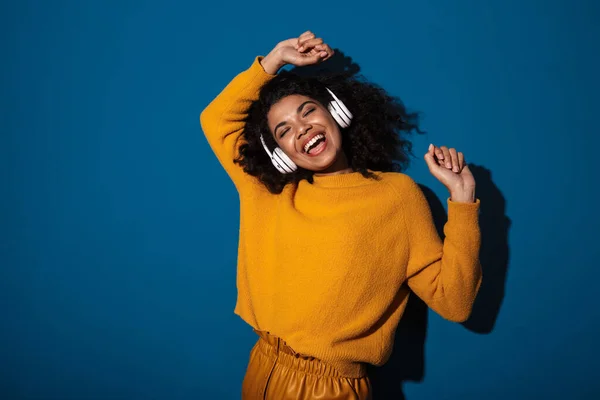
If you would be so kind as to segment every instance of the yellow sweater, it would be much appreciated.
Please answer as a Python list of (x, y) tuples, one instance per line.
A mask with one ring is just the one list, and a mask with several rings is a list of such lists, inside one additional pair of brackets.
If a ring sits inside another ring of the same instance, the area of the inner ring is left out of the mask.
[(238, 190), (240, 201), (240, 226), (237, 271), (238, 298), (234, 312), (254, 328), (267, 331), (282, 338), (297, 352), (316, 357), (330, 364), (350, 378), (364, 374), (365, 362), (381, 366), (391, 354), (395, 331), (406, 306), (410, 289), (445, 319), (461, 322), (468, 317), (481, 282), (481, 270), (479, 261), (480, 233), (478, 221), (479, 199), (472, 203), (456, 203), (447, 198), (448, 220), (444, 227), (445, 240), (443, 244), (436, 231), (428, 204), (418, 185), (404, 173), (377, 173), (381, 180), (366, 179), (359, 172), (315, 178), (314, 184), (303, 181), (296, 185), (287, 185), (280, 195), (273, 195), (255, 178), (244, 173), (241, 167), (233, 163), (244, 126), (243, 120), (249, 104), (257, 98), (260, 87), (274, 76), (264, 72), (258, 56), (249, 69), (239, 74), (210, 104), (201, 114), (200, 121), (208, 142)]

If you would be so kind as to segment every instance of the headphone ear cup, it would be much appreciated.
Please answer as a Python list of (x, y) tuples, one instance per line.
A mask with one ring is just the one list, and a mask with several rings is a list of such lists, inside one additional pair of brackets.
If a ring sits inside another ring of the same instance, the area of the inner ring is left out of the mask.
[(263, 137), (261, 133), (260, 140), (262, 145), (265, 151), (269, 157), (273, 165), (280, 173), (284, 174), (291, 173), (297, 170), (297, 165), (277, 146), (272, 153), (269, 150)]
[(327, 87), (326, 89), (330, 94), (333, 99), (329, 104), (328, 108), (330, 112), (338, 124), (343, 128), (349, 127), (353, 118), (352, 114), (342, 101)]
[(350, 122), (347, 118), (343, 113), (339, 111), (338, 106), (335, 101), (331, 101), (329, 105), (328, 104), (328, 109), (330, 113), (336, 121), (340, 127), (345, 128), (349, 127), (350, 126)]
[(343, 115), (347, 117), (348, 121), (350, 121), (353, 119), (353, 115), (343, 102), (338, 98), (336, 96), (335, 101), (336, 105), (338, 106)]
[[(272, 160), (276, 168), (282, 173), (291, 173), (297, 171), (297, 165), (278, 147), (274, 149), (273, 154)], [(276, 162), (279, 164), (277, 166)]]
[(280, 162), (279, 162), (275, 156), (274, 155), (271, 159), (271, 161), (274, 167), (282, 174), (287, 174), (287, 171), (282, 167)]

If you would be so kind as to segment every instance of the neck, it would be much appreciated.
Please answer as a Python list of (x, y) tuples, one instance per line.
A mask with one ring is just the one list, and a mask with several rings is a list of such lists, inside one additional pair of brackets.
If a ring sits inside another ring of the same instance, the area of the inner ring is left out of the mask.
[(342, 152), (336, 159), (333, 164), (324, 170), (315, 173), (314, 175), (318, 176), (322, 176), (335, 175), (349, 173), (353, 172), (353, 170), (350, 166), (347, 159), (346, 155)]

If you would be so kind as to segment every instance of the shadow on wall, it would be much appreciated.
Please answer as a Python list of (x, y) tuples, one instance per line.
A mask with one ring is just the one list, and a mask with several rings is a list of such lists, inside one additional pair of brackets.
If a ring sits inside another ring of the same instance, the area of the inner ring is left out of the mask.
[(509, 259), (508, 237), (511, 221), (506, 214), (506, 201), (500, 190), (492, 181), (491, 171), (481, 166), (469, 164), (477, 184), (477, 195), (480, 199), (482, 204), (480, 218), (480, 226), (482, 238), (480, 257), (483, 273), (483, 280), (470, 318), (463, 325), (472, 332), (486, 334), (492, 332), (496, 322), (505, 293), (505, 288)]
[[(506, 201), (498, 187), (493, 183), (490, 171), (482, 166), (468, 164), (477, 182), (477, 196), (481, 201), (481, 209), (479, 218), (482, 237), (480, 256), (483, 273), (483, 281), (470, 318), (461, 325), (474, 333), (485, 334), (492, 332), (504, 297), (509, 256), (508, 241), (508, 234), (511, 223), (509, 218), (505, 215)], [(373, 398), (381, 400), (396, 399), (405, 399), (402, 386), (405, 381), (422, 382), (425, 376), (424, 349), (427, 327), (427, 319), (428, 307), (416, 296), (411, 296), (396, 332), (393, 354), (383, 367), (369, 366), (368, 371), (373, 387)], [(301, 76), (336, 75), (354, 76), (360, 72), (360, 67), (341, 51), (336, 48), (334, 56), (324, 63), (305, 67), (296, 67), (289, 70)], [(439, 235), (443, 239), (443, 227), (447, 220), (447, 215), (443, 204), (428, 187), (420, 186), (430, 206), (435, 225)]]
[[(498, 187), (493, 183), (490, 171), (484, 167), (470, 163), (469, 167), (473, 174), (477, 184), (476, 195), (481, 201), (479, 220), (481, 235), (480, 261), (482, 266), (483, 280), (470, 317), (462, 326), (475, 333), (486, 334), (491, 333), (495, 325), (504, 296), (509, 257), (508, 236), (511, 220), (505, 215), (506, 209), (506, 201)], [(443, 227), (447, 220), (447, 215), (441, 202), (429, 188), (420, 185), (432, 211), (433, 218), (439, 235), (443, 239)]]
[[(509, 256), (508, 237), (511, 220), (505, 215), (506, 203), (504, 197), (492, 180), (490, 171), (482, 166), (468, 164), (477, 182), (477, 196), (481, 201), (481, 210), (479, 218), (482, 238), (480, 257), (483, 274), (483, 281), (472, 311), (470, 318), (461, 325), (474, 333), (485, 334), (492, 332), (504, 298)], [(373, 394), (375, 399), (405, 399), (402, 388), (404, 381), (422, 382), (425, 376), (424, 349), (427, 327), (427, 306), (416, 296), (411, 296), (405, 313), (400, 322), (396, 333), (393, 353), (387, 363), (381, 367), (369, 367), (369, 373), (373, 386)], [(428, 187), (420, 186), (430, 206), (438, 234), (444, 239), (443, 227), (447, 220), (447, 215), (443, 204)]]

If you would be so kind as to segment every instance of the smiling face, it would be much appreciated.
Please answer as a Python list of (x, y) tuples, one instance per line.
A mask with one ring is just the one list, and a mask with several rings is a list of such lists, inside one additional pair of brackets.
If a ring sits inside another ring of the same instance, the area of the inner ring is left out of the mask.
[(268, 125), (278, 145), (299, 167), (320, 173), (332, 173), (349, 167), (342, 149), (342, 139), (339, 127), (327, 109), (317, 101), (304, 95), (290, 95), (281, 99), (271, 107), (267, 115)]

